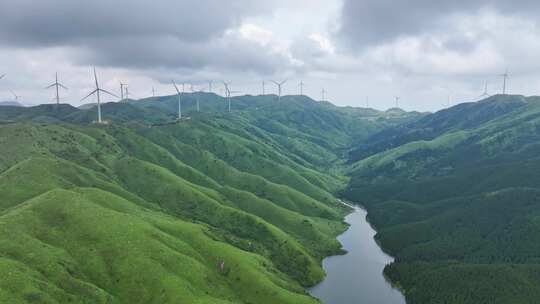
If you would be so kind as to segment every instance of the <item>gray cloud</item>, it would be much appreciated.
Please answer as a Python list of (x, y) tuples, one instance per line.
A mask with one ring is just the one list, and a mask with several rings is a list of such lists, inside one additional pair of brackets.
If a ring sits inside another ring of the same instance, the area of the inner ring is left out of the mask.
[[(341, 22), (340, 34), (351, 47), (364, 47), (386, 43), (401, 37), (414, 36), (427, 33), (447, 30), (449, 18), (464, 14), (475, 14), (482, 10), (489, 10), (507, 15), (520, 15), (530, 18), (539, 16), (540, 2), (536, 0), (517, 0), (513, 1), (499, 0), (456, 0), (452, 1), (412, 0), (344, 0)], [(461, 38), (454, 37), (448, 44), (460, 47), (469, 43)]]
[(171, 36), (184, 40), (192, 41), (205, 40), (220, 35), (227, 29), (236, 26), (243, 17), (265, 12), (270, 6), (247, 0), (238, 0), (225, 2), (218, 0), (205, 0), (201, 1), (187, 0), (161, 0), (154, 3), (146, 0), (95, 0), (91, 1), (47, 0), (36, 1), (30, 0), (0, 1), (0, 40), (4, 43), (19, 45), (56, 45), (76, 43), (84, 43), (85, 39), (107, 37)]
[(62, 0), (16, 0), (18, 1), (0, 1), (0, 43), (5, 47), (39, 48), (44, 47), (68, 47), (72, 50), (67, 56), (79, 64), (142, 69), (146, 68), (165, 67), (173, 69), (198, 69), (212, 67), (219, 69), (258, 70), (263, 73), (274, 70), (273, 65), (279, 66), (288, 63), (285, 59), (264, 49), (257, 43), (243, 39), (237, 35), (228, 35), (227, 31), (238, 27), (244, 18), (270, 13), (272, 4), (247, 0), (224, 1), (220, 0), (162, 0), (154, 2), (143, 0), (102, 0), (84, 1)]
[(144, 39), (139, 37), (126, 37), (111, 39), (99, 39), (94, 41), (102, 46), (98, 48), (88, 48), (78, 54), (76, 60), (82, 64), (97, 64), (103, 66), (111, 66), (143, 69), (148, 67), (155, 68), (161, 68), (182, 69), (187, 71), (208, 68), (218, 69), (223, 72), (233, 70), (239, 72), (245, 72), (274, 73), (278, 67), (287, 66), (288, 59), (281, 55), (270, 53), (262, 46), (233, 35), (225, 37), (196, 42), (179, 40), (173, 37), (161, 37)]

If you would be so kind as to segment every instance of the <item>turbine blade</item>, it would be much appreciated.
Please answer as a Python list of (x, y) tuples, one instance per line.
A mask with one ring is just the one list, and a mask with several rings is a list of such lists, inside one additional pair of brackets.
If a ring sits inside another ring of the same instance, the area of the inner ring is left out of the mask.
[(85, 97), (82, 99), (80, 100), (83, 101), (97, 92), (98, 90), (97, 89), (95, 90), (90, 93)]
[(178, 94), (180, 94), (180, 91), (177, 85), (173, 79), (172, 83), (174, 86)]
[(66, 90), (69, 90), (67, 87), (59, 83), (58, 84), (58, 85)]
[(7, 74), (2, 74), (0, 77), (0, 79), (4, 78), (6, 75)]
[(45, 87), (45, 89), (48, 89), (53, 87), (56, 86), (56, 83), (53, 84), (49, 86)]
[(94, 68), (94, 73), (96, 88), (97, 90), (99, 87), (98, 80), (95, 66)]
[(108, 91), (103, 89), (99, 89), (99, 91), (103, 92), (110, 95), (118, 98), (118, 96)]

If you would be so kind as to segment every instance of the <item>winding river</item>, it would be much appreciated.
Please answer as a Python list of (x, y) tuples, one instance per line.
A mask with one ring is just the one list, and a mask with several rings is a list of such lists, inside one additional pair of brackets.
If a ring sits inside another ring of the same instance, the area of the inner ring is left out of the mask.
[(357, 207), (355, 212), (349, 215), (345, 220), (351, 225), (349, 230), (338, 238), (348, 252), (346, 255), (330, 257), (323, 261), (323, 266), (327, 274), (326, 280), (309, 290), (310, 294), (319, 299), (325, 304), (405, 304), (405, 300), (402, 294), (388, 283), (383, 275), (384, 266), (393, 261), (393, 258), (384, 253), (374, 240), (375, 232), (366, 219), (366, 211)]

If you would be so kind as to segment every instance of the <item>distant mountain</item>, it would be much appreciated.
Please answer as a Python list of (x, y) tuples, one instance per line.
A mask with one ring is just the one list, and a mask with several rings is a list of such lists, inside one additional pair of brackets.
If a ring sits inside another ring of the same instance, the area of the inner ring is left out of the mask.
[(88, 110), (93, 108), (97, 106), (97, 103), (87, 103), (89, 104), (85, 104), (78, 106), (79, 109), (84, 110)]
[(401, 124), (394, 127), (386, 129), (372, 136), (366, 141), (360, 144), (351, 152), (350, 159), (353, 162), (367, 157), (374, 154), (394, 148), (407, 143), (422, 140), (431, 140), (447, 132), (454, 130), (465, 130), (473, 128), (522, 107), (526, 106), (528, 101), (535, 98), (526, 98), (522, 96), (497, 95), (478, 102), (460, 104), (454, 107), (437, 112), (432, 114), (415, 116), (417, 119), (405, 124)]
[(0, 101), (0, 106), (11, 106), (22, 107), (25, 106), (20, 103), (15, 101)]

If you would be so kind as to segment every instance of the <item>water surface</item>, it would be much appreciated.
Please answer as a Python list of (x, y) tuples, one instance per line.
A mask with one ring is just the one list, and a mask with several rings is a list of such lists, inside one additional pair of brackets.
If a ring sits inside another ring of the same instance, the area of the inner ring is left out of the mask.
[(348, 254), (341, 256), (329, 257), (322, 262), (327, 275), (326, 279), (320, 284), (309, 290), (312, 295), (327, 304), (406, 304), (403, 295), (389, 284), (383, 276), (383, 270), (386, 264), (392, 262), (393, 258), (384, 253), (374, 240), (375, 232), (366, 219), (367, 214), (365, 210), (359, 208), (345, 219), (351, 225), (350, 229), (338, 238)]

